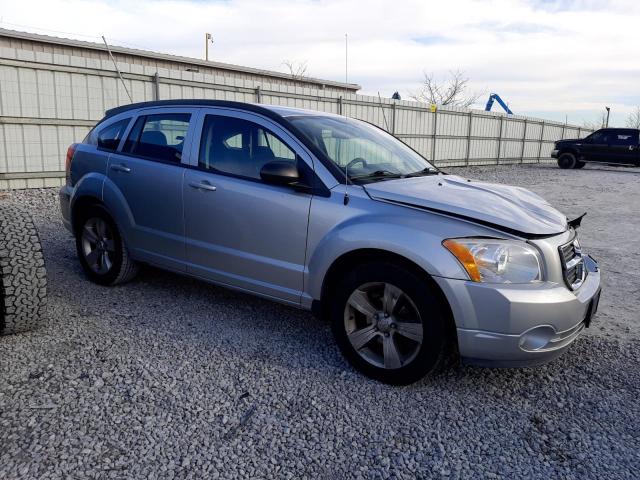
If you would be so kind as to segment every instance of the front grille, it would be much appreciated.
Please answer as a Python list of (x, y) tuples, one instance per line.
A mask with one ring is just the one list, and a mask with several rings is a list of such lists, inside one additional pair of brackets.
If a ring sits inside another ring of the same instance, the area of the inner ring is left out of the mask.
[(571, 290), (575, 290), (580, 287), (584, 280), (586, 272), (585, 273), (584, 262), (579, 243), (575, 237), (572, 241), (559, 247), (560, 260), (562, 265), (564, 278), (567, 285)]

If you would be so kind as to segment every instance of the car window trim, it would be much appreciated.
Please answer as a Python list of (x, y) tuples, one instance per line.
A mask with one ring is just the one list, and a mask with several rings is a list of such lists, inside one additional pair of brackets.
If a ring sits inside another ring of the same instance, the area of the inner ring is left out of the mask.
[[(150, 161), (167, 165), (173, 165), (182, 167), (187, 166), (191, 152), (191, 146), (195, 133), (196, 124), (199, 119), (200, 108), (162, 107), (152, 107), (138, 110), (131, 118), (130, 122), (121, 140), (117, 150), (110, 153), (128, 157)], [(152, 115), (166, 114), (190, 114), (189, 126), (186, 134), (181, 158), (179, 162), (174, 162), (131, 153), (123, 151), (126, 140), (140, 117), (144, 117)]]
[[(330, 189), (323, 180), (316, 169), (318, 162), (314, 161), (314, 157), (296, 137), (283, 126), (266, 117), (252, 111), (219, 107), (205, 107), (200, 110), (197, 120), (196, 130), (191, 141), (192, 154), (187, 167), (201, 172), (251, 181), (265, 185), (271, 185), (261, 180), (211, 169), (206, 169), (199, 166), (199, 156), (206, 115), (214, 115), (235, 118), (252, 122), (269, 131), (295, 153), (297, 162), (301, 161), (305, 163), (306, 167), (311, 173), (312, 181), (311, 194), (329, 198), (331, 194)], [(295, 186), (285, 186), (283, 187), (295, 191)]]
[[(200, 139), (197, 146), (194, 146), (194, 151), (197, 151), (197, 162), (195, 166), (199, 169), (205, 171), (214, 171), (219, 174), (227, 174), (234, 177), (239, 178), (258, 181), (258, 182), (265, 183), (261, 178), (255, 178), (223, 171), (216, 168), (205, 168), (200, 165), (200, 156), (202, 148), (202, 144), (203, 138), (202, 139), (203, 130), (201, 130)], [(251, 121), (253, 120), (239, 119), (259, 126), (265, 133), (269, 132), (282, 143), (296, 156), (291, 163), (295, 163), (297, 168), (299, 168), (298, 163), (304, 161), (296, 151), (283, 139), (276, 133), (271, 131), (268, 127), (256, 122)], [(205, 112), (203, 116), (202, 129), (204, 128), (207, 116), (225, 116), (223, 115), (217, 115)], [(274, 162), (278, 160), (285, 161), (289, 161), (292, 159), (285, 159), (275, 158)], [(232, 119), (237, 117), (228, 117)], [(241, 151), (243, 149), (237, 149)]]

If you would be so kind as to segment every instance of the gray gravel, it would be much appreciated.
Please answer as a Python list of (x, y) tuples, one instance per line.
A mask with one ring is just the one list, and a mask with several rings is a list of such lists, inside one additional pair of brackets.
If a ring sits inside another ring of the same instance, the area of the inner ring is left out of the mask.
[(562, 359), (535, 369), (494, 370), (457, 366), (437, 378), (407, 387), (389, 387), (364, 378), (350, 369), (334, 346), (328, 326), (306, 313), (147, 267), (135, 282), (114, 289), (96, 286), (83, 279), (71, 239), (59, 222), (55, 190), (13, 192), (11, 200), (32, 208), (42, 238), (48, 269), (50, 293), (47, 319), (39, 331), (0, 338), (0, 478), (485, 478), (640, 478), (640, 463), (639, 282), (640, 169), (589, 169), (565, 172), (549, 166), (451, 169), (452, 173), (528, 186), (571, 215), (589, 211), (581, 230), (582, 244), (597, 257), (604, 269), (605, 291), (596, 323)]

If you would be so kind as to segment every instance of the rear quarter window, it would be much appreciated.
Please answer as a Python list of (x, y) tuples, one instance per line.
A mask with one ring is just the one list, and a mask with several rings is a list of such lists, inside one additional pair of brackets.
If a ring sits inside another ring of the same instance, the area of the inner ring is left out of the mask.
[(127, 118), (103, 127), (98, 130), (95, 136), (95, 144), (100, 150), (116, 151), (128, 125), (131, 119), (132, 118)]

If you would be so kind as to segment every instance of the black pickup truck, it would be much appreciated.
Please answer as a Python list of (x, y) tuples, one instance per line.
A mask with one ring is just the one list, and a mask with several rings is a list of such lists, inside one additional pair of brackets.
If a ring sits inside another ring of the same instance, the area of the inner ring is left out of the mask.
[(557, 141), (551, 153), (551, 157), (557, 159), (559, 167), (563, 169), (576, 168), (582, 168), (588, 162), (622, 165), (640, 166), (639, 130), (628, 128), (606, 128), (595, 131), (584, 139), (570, 139)]

